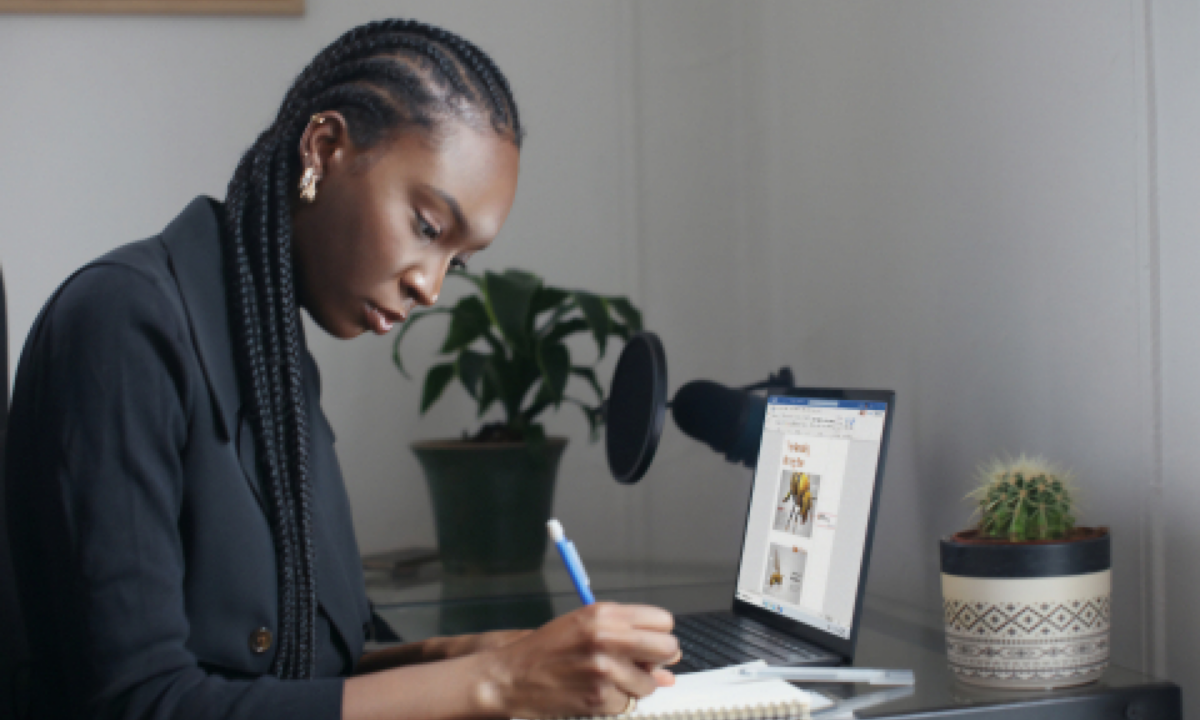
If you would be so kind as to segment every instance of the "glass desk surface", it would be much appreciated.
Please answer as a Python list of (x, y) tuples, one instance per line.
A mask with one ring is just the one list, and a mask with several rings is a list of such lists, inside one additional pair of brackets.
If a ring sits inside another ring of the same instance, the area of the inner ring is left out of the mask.
[[(540, 572), (487, 576), (451, 576), (442, 574), (440, 563), (435, 562), (421, 565), (417, 573), (397, 578), (386, 570), (364, 569), (368, 595), (377, 608), (396, 606), (411, 606), (424, 603), (442, 604), (453, 602), (534, 596), (577, 598), (573, 583), (557, 553), (551, 548)], [(702, 565), (669, 565), (637, 566), (630, 563), (595, 561), (589, 560), (586, 567), (592, 589), (597, 592), (700, 585), (734, 581), (735, 569), (724, 566)]]
[[(1017, 710), (1025, 718), (1042, 717), (1181, 717), (1177, 686), (1114, 663), (1098, 683), (1053, 691), (993, 690), (958, 683), (947, 667), (940, 611), (915, 611), (869, 595), (865, 601), (854, 666), (913, 669), (918, 680), (915, 688), (894, 690), (864, 685), (802, 685), (832, 698), (865, 703), (854, 717), (945, 716), (998, 717)], [(405, 640), (496, 629), (537, 627), (553, 617), (579, 607), (579, 599), (559, 559), (550, 553), (541, 573), (478, 578), (443, 577), (437, 565), (423, 567), (421, 575), (397, 579), (382, 571), (367, 571), (367, 590), (378, 614)], [(596, 562), (587, 567), (597, 599), (658, 605), (678, 614), (729, 609), (734, 589), (734, 569), (727, 567), (637, 567)], [(813, 718), (833, 713), (816, 712)]]

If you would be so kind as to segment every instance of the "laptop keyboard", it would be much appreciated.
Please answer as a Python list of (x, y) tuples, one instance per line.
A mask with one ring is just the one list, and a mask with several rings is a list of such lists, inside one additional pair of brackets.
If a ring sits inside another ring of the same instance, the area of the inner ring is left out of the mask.
[(772, 665), (836, 664), (837, 656), (761, 623), (726, 612), (715, 612), (678, 616), (674, 632), (679, 640), (683, 655), (681, 662), (670, 669), (682, 673), (722, 667), (760, 660)]

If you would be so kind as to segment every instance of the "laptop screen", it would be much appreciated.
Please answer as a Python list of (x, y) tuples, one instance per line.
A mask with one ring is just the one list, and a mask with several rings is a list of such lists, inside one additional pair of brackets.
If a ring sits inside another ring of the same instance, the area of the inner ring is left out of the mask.
[(850, 639), (871, 514), (871, 509), (888, 403), (793, 396), (769, 396), (736, 589), (737, 599), (844, 639)]

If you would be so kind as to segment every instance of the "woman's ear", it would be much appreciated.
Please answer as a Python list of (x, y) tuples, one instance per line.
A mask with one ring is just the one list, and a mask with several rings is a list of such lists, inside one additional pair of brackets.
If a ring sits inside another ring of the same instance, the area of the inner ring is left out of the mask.
[(349, 142), (347, 122), (341, 113), (334, 111), (315, 113), (310, 119), (308, 125), (301, 137), (298, 150), (300, 157), (302, 171), (313, 170), (317, 179), (324, 178), (332, 165), (336, 164), (345, 154), (345, 149)]

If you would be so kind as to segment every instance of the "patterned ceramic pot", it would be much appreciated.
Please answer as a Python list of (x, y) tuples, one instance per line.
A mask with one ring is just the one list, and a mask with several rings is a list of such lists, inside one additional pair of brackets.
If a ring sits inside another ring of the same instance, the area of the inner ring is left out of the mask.
[(980, 540), (965, 532), (941, 541), (942, 576), (947, 652), (950, 668), (963, 683), (993, 687), (1020, 688), (1051, 688), (1083, 684), (1100, 678), (1109, 662), (1111, 566), (1111, 542), (1107, 529), (1080, 528), (1078, 539), (1056, 542), (1011, 543)]

